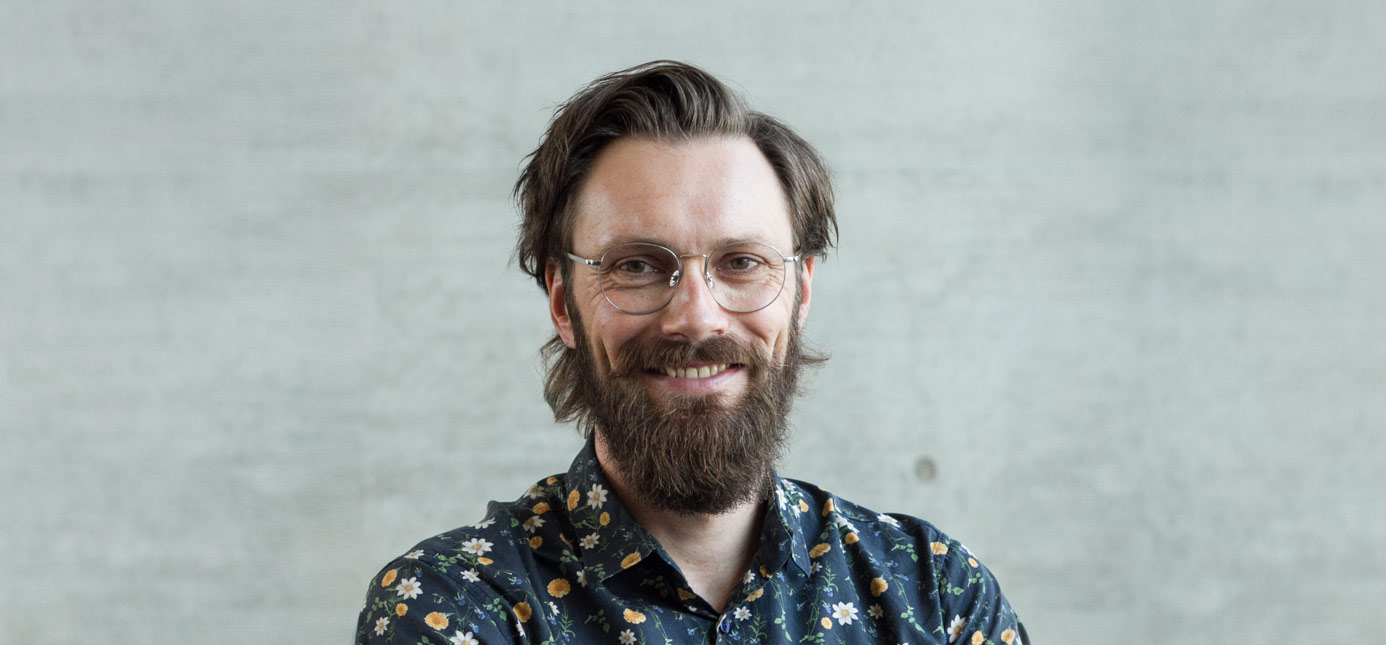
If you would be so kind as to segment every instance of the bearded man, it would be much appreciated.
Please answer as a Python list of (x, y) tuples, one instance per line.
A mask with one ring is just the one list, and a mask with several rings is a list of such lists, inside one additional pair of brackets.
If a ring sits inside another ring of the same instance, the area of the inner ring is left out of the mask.
[(560, 107), (515, 187), (524, 217), (516, 256), (546, 292), (556, 335), (542, 351), (550, 363), (545, 394), (559, 421), (576, 421), (589, 441), (567, 473), (543, 479), (514, 503), (492, 502), (483, 521), (424, 541), (388, 565), (373, 581), (358, 622), (357, 643), (912, 643), (1024, 643), (1024, 630), (991, 574), (960, 544), (917, 517), (877, 514), (804, 482), (780, 478), (773, 469), (786, 441), (786, 422), (801, 366), (823, 360), (805, 352), (799, 334), (810, 308), (815, 264), (832, 244), (837, 227), (828, 170), (814, 149), (782, 123), (749, 108), (717, 79), (690, 65), (660, 60), (599, 78)]

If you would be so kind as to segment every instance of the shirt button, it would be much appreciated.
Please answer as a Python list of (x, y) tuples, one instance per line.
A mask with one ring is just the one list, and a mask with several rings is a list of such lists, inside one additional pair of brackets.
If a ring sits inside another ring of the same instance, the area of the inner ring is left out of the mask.
[(719, 622), (718, 629), (723, 633), (729, 633), (731, 628), (730, 620), (724, 615)]

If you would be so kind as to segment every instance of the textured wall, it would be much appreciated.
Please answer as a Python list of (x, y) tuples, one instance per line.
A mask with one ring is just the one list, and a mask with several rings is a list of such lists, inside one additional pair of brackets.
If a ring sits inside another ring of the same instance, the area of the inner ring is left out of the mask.
[(516, 220), (507, 191), (554, 105), (596, 74), (668, 56), (705, 64), (820, 145), (840, 181), (841, 251), (819, 270), (809, 339), (835, 354), (796, 411), (796, 446), (783, 468), (873, 507), (926, 516), (984, 555), (1040, 643), (1358, 642), (1386, 631), (1379, 603), (1386, 595), (1386, 334), (1386, 81), (1386, 13), (1378, 2), (926, 2), (638, 7), (616, 2), (544, 3), (104, 2), (0, 0), (0, 513), (0, 641), (69, 643), (348, 641), (366, 581), (385, 560), (430, 534), (479, 519), (486, 499), (513, 499), (537, 477), (565, 469), (579, 439), (551, 421), (540, 398), (536, 349), (549, 332), (540, 292), (507, 263)]

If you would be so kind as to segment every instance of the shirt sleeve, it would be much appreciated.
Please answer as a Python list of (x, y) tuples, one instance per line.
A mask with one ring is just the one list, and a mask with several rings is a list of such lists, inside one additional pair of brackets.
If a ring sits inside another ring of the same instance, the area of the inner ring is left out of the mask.
[(372, 579), (358, 621), (355, 641), (356, 645), (415, 645), (419, 644), (478, 645), (501, 645), (524, 642), (511, 626), (511, 609), (503, 599), (482, 582), (461, 586), (449, 576), (424, 562), (400, 558), (393, 562)]
[(937, 591), (944, 623), (950, 643), (974, 645), (1024, 645), (1027, 641), (1024, 628), (992, 573), (971, 554), (960, 542), (945, 537), (930, 544), (936, 573)]

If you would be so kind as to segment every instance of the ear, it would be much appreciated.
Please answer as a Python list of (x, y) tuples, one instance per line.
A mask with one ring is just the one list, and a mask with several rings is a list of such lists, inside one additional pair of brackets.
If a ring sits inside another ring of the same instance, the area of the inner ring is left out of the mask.
[(570, 348), (576, 348), (572, 319), (568, 308), (565, 287), (560, 266), (557, 262), (551, 260), (546, 263), (545, 270), (545, 281), (550, 304), (550, 310), (551, 318), (558, 335), (564, 344)]
[(814, 256), (808, 256), (802, 260), (803, 268), (799, 273), (801, 283), (800, 290), (801, 298), (797, 313), (799, 326), (802, 327), (806, 321), (810, 309), (810, 305), (812, 289), (812, 280), (817, 258)]

